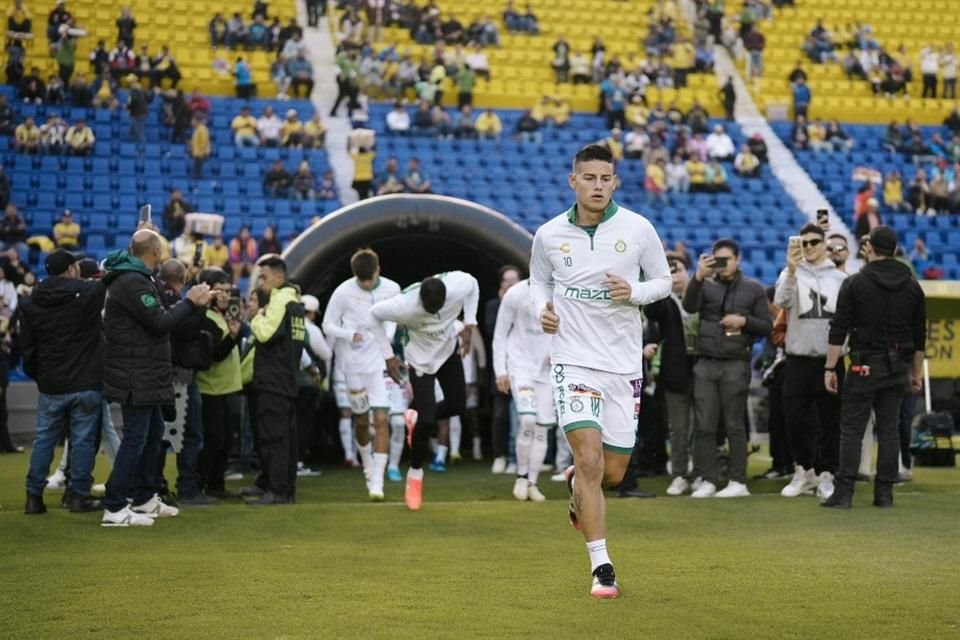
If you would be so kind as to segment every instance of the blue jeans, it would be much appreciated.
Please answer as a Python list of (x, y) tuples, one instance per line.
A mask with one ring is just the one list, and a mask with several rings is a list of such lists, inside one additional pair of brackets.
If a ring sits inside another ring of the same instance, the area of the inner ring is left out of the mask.
[(141, 143), (145, 142), (145, 124), (146, 116), (141, 117), (130, 117), (130, 137), (133, 142)]
[(199, 460), (204, 444), (201, 397), (198, 387), (195, 383), (189, 383), (187, 387), (187, 406), (181, 452), (177, 456), (177, 466), (178, 470), (177, 491), (179, 496), (186, 497), (196, 497), (201, 491), (201, 477), (199, 471)]
[(156, 463), (160, 455), (164, 430), (164, 422), (160, 405), (139, 406), (123, 405), (121, 409), (123, 418), (123, 434), (112, 472), (106, 486), (106, 495), (103, 501), (104, 507), (110, 511), (118, 511), (127, 506), (127, 497), (132, 498), (135, 506), (147, 502), (160, 489), (160, 480)]
[(37, 410), (37, 431), (32, 451), (26, 485), (29, 494), (41, 496), (46, 485), (46, 479), (54, 454), (54, 449), (66, 426), (70, 426), (70, 442), (72, 462), (71, 473), (71, 490), (78, 495), (89, 496), (95, 455), (95, 441), (100, 419), (101, 401), (101, 392), (93, 390), (55, 395), (40, 393)]

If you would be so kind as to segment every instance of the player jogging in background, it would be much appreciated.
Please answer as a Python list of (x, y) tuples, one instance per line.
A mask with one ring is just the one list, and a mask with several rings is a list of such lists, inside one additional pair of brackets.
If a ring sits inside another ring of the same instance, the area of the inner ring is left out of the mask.
[[(470, 348), (472, 332), (476, 329), (476, 317), (479, 300), (479, 285), (474, 277), (460, 270), (426, 278), (422, 282), (409, 287), (400, 295), (374, 305), (370, 312), (376, 322), (393, 322), (406, 327), (408, 338), (404, 351), (413, 397), (413, 407), (418, 413), (411, 444), (411, 463), (407, 475), (405, 498), (408, 509), (419, 510), (422, 504), (423, 464), (428, 459), (430, 438), (439, 418), (463, 414), (465, 403), (465, 384), (461, 356)], [(381, 341), (381, 350), (391, 376), (397, 383), (403, 379), (403, 363), (395, 355), (383, 329), (375, 332)], [(438, 415), (434, 384), (438, 381), (445, 397), (443, 415)], [(459, 344), (456, 323), (462, 310), (464, 317)], [(464, 349), (457, 348), (461, 342)]]
[[(345, 343), (339, 353), (343, 355), (343, 372), (347, 387), (359, 452), (367, 482), (368, 494), (373, 501), (384, 500), (384, 475), (387, 465), (390, 440), (388, 417), (390, 402), (384, 380), (385, 360), (380, 349), (380, 342), (387, 337), (374, 334), (384, 332), (384, 328), (371, 322), (370, 309), (377, 303), (395, 296), (400, 292), (399, 284), (380, 275), (378, 255), (370, 249), (361, 249), (351, 257), (350, 264), (354, 277), (344, 282), (335, 289), (328, 303), (323, 320), (323, 331)], [(372, 410), (374, 418), (374, 441), (371, 447), (369, 427), (369, 415)]]
[(551, 378), (558, 417), (573, 452), (574, 464), (566, 472), (571, 498), (569, 513), (571, 524), (584, 533), (593, 576), (591, 596), (614, 599), (620, 592), (606, 546), (605, 503), (601, 487), (619, 485), (626, 470), (634, 443), (641, 398), (643, 334), (639, 307), (670, 295), (671, 277), (660, 238), (647, 218), (619, 206), (611, 197), (617, 183), (611, 150), (593, 143), (577, 151), (568, 181), (577, 198), (573, 207), (541, 226), (535, 235), (530, 266), (531, 297), (544, 331), (554, 335), (551, 345)]
[(537, 486), (538, 477), (548, 449), (547, 438), (549, 429), (557, 422), (550, 376), (549, 360), (551, 336), (543, 331), (538, 317), (533, 308), (528, 280), (523, 280), (509, 288), (502, 298), (496, 322), (493, 340), (493, 357), (497, 388), (502, 393), (512, 395), (520, 419), (516, 441), (517, 476), (512, 493), (517, 500), (541, 502), (546, 499)]

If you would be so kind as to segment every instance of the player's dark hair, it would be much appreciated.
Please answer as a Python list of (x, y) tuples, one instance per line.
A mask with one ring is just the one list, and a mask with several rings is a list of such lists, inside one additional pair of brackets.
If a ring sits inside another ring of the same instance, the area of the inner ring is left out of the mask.
[(197, 282), (200, 284), (207, 284), (212, 288), (217, 285), (222, 284), (228, 284), (231, 282), (230, 278), (222, 268), (218, 267), (209, 267), (204, 269), (197, 275)]
[(500, 267), (497, 272), (498, 277), (498, 281), (502, 281), (506, 273), (510, 271), (515, 271), (522, 280), (522, 272), (519, 267), (511, 264), (507, 264)]
[(378, 255), (372, 250), (368, 248), (364, 248), (359, 250), (352, 255), (350, 262), (351, 270), (355, 277), (362, 281), (372, 280), (379, 266), (379, 262)]
[(813, 233), (818, 235), (822, 238), (826, 237), (823, 228), (813, 223), (806, 223), (800, 230), (800, 235), (804, 235), (809, 233)]
[(421, 303), (425, 311), (431, 314), (437, 313), (443, 306), (446, 300), (446, 287), (442, 280), (436, 277), (428, 277), (422, 281), (420, 289), (420, 297)]
[(713, 253), (722, 248), (727, 248), (731, 250), (736, 258), (740, 256), (740, 246), (733, 238), (721, 238), (713, 243), (711, 248)]
[(285, 261), (277, 254), (266, 254), (258, 260), (257, 265), (259, 267), (268, 267), (268, 268), (281, 271), (285, 274), (287, 269)]
[(580, 163), (592, 161), (600, 161), (614, 164), (614, 158), (612, 152), (608, 146), (593, 143), (585, 146), (578, 150), (574, 157), (573, 166), (574, 173), (577, 167)]
[(847, 243), (847, 237), (842, 234), (838, 233), (834, 233), (827, 237), (828, 242), (830, 240), (838, 239), (843, 240), (846, 245)]

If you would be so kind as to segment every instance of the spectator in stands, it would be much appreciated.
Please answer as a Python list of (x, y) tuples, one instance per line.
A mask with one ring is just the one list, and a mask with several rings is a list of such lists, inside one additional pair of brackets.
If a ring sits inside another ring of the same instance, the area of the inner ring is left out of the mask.
[(652, 206), (656, 204), (667, 205), (668, 201), (666, 196), (667, 190), (665, 164), (662, 158), (656, 161), (647, 165), (644, 183), (644, 187), (648, 197), (648, 204)]
[(277, 90), (277, 100), (285, 100), (289, 99), (288, 93), (291, 83), (291, 78), (289, 73), (287, 61), (283, 58), (282, 53), (278, 51), (274, 60), (271, 64), (270, 71), (271, 78)]
[(840, 271), (846, 273), (846, 263), (849, 258), (849, 249), (846, 237), (838, 232), (827, 236), (827, 251), (831, 260)]
[(386, 115), (386, 124), (389, 132), (401, 135), (409, 134), (411, 123), (410, 116), (400, 100), (394, 102), (393, 109)]
[(404, 192), (405, 188), (403, 178), (399, 172), (399, 165), (398, 161), (394, 156), (388, 159), (383, 173), (375, 179), (375, 191), (376, 195), (387, 195)]
[(271, 47), (271, 34), (268, 26), (263, 17), (258, 16), (251, 21), (247, 30), (246, 39), (246, 51), (254, 51), (260, 49), (264, 51), (270, 51)]
[(883, 194), (884, 204), (890, 209), (896, 212), (910, 210), (910, 205), (904, 201), (903, 192), (903, 182), (902, 177), (899, 171), (891, 170), (887, 175), (883, 185)]
[(53, 228), (54, 241), (57, 247), (66, 249), (72, 251), (78, 249), (81, 232), (80, 226), (74, 219), (71, 210), (65, 209), (60, 220)]
[(937, 98), (937, 83), (939, 68), (940, 57), (936, 47), (929, 45), (920, 51), (920, 70), (922, 75), (923, 85), (922, 98)]
[(22, 80), (19, 95), (20, 99), (25, 103), (43, 104), (46, 97), (46, 85), (33, 74), (27, 76)]
[(332, 171), (329, 170), (324, 172), (320, 183), (317, 190), (317, 199), (326, 200), (335, 200), (338, 198), (337, 193), (337, 189)]
[(765, 47), (765, 38), (753, 24), (744, 37), (744, 47), (748, 53), (748, 59), (749, 63), (748, 74), (750, 78), (758, 78), (763, 76), (763, 51)]
[(16, 249), (19, 259), (25, 260), (28, 252), (28, 248), (25, 242), (27, 228), (25, 220), (19, 213), (16, 205), (12, 203), (8, 203), (4, 211), (4, 215), (0, 220), (0, 251)]
[(51, 49), (59, 42), (61, 35), (60, 27), (70, 22), (72, 16), (65, 6), (65, 0), (57, 0), (54, 8), (48, 16), (47, 36)]
[(107, 74), (101, 74), (90, 88), (93, 93), (91, 101), (92, 106), (96, 108), (103, 108), (111, 111), (119, 107), (119, 103), (113, 91), (111, 83)]
[(243, 225), (239, 230), (236, 236), (231, 240), (229, 248), (229, 261), (233, 277), (233, 281), (236, 282), (242, 277), (249, 276), (250, 270), (255, 263), (258, 257), (258, 249), (256, 240), (252, 236), (249, 226)]
[(140, 53), (136, 56), (134, 66), (134, 73), (142, 84), (149, 81), (151, 87), (156, 88), (157, 84), (153, 82), (152, 67), (152, 58), (149, 52), (149, 45), (143, 44), (140, 49)]
[(524, 142), (532, 142), (538, 144), (542, 143), (542, 135), (539, 124), (533, 116), (531, 110), (526, 110), (517, 121), (516, 128), (516, 138)]
[(833, 119), (829, 123), (826, 130), (827, 142), (834, 152), (839, 151), (850, 152), (854, 145), (854, 141), (843, 129), (837, 120)]
[(706, 177), (707, 184), (709, 185), (709, 191), (713, 193), (727, 193), (731, 191), (728, 181), (726, 170), (717, 158), (711, 158), (707, 164)]
[(404, 184), (408, 192), (418, 194), (427, 194), (431, 193), (432, 183), (426, 174), (421, 170), (419, 160), (415, 158), (411, 158), (408, 162), (408, 167), (407, 174), (404, 179)]
[(299, 200), (313, 200), (316, 196), (316, 182), (308, 161), (304, 160), (300, 162), (297, 171), (293, 174), (292, 181), (292, 185), (294, 197)]
[(130, 119), (130, 129), (129, 134), (132, 141), (140, 143), (145, 142), (145, 121), (148, 114), (150, 97), (141, 87), (139, 82), (133, 82), (131, 85), (126, 106)]
[(476, 76), (483, 78), (489, 82), (491, 78), (488, 56), (479, 45), (471, 53), (466, 56), (464, 64), (475, 72)]
[(310, 149), (323, 149), (325, 142), (326, 128), (322, 121), (321, 113), (315, 112), (311, 119), (304, 125), (304, 130), (303, 147)]
[(934, 213), (944, 213), (949, 211), (949, 200), (950, 188), (944, 176), (944, 172), (936, 169), (933, 170), (933, 178), (929, 183), (927, 198), (928, 209), (927, 213), (930, 214), (931, 208)]
[(6, 83), (11, 86), (19, 86), (23, 78), (26, 53), (20, 40), (13, 39), (8, 42), (6, 49), (7, 55), (7, 61), (5, 67), (6, 79)]
[(0, 95), (0, 135), (10, 135), (14, 133), (15, 127), (16, 115), (13, 109), (8, 102), (6, 95)]
[(690, 177), (682, 158), (679, 154), (674, 154), (670, 162), (666, 167), (666, 185), (669, 192), (684, 193), (688, 192), (690, 188)]
[(217, 12), (208, 24), (208, 31), (211, 47), (215, 49), (219, 47), (228, 45), (228, 24), (222, 13)]
[(552, 48), (553, 52), (553, 58), (551, 65), (555, 74), (555, 82), (559, 84), (567, 82), (570, 69), (570, 57), (571, 47), (562, 34), (559, 35)]
[(862, 214), (856, 217), (855, 224), (855, 233), (858, 241), (869, 234), (872, 229), (883, 224), (882, 218), (879, 211), (879, 202), (874, 198), (869, 198), (866, 203), (866, 209)]
[(635, 125), (631, 131), (627, 133), (625, 137), (624, 154), (626, 158), (633, 159), (641, 159), (650, 143), (650, 138), (646, 131), (640, 126)]
[(175, 89), (182, 77), (174, 57), (170, 54), (168, 45), (162, 45), (160, 53), (151, 62), (152, 87), (160, 87), (164, 79), (169, 79), (171, 82), (171, 87)]
[(809, 146), (809, 140), (808, 129), (805, 116), (800, 115), (796, 117), (791, 133), (790, 138), (793, 148), (797, 150), (806, 150)]
[(306, 59), (309, 52), (304, 41), (303, 41), (301, 32), (295, 32), (289, 40), (284, 45), (282, 52), (284, 58), (291, 60), (302, 56)]
[(137, 23), (132, 13), (132, 8), (128, 6), (122, 8), (120, 16), (116, 21), (116, 25), (118, 30), (118, 34), (117, 39), (124, 42), (128, 48), (133, 48)]
[(502, 15), (504, 24), (509, 32), (519, 32), (524, 30), (524, 25), (520, 13), (516, 10), (513, 0), (509, 0), (507, 6)]
[(943, 90), (942, 97), (948, 99), (956, 99), (956, 87), (958, 67), (958, 60), (953, 47), (953, 43), (947, 43), (945, 48), (939, 59), (939, 66), (943, 82)]
[(71, 106), (78, 107), (92, 107), (93, 93), (91, 86), (87, 83), (84, 74), (76, 74), (72, 79), (71, 83), (68, 88), (68, 95)]
[(348, 151), (353, 161), (354, 167), (352, 187), (356, 190), (360, 200), (365, 199), (369, 197), (373, 182), (373, 164), (376, 153), (371, 149), (364, 146), (353, 147), (353, 143), (349, 142)]
[(798, 78), (792, 85), (793, 101), (794, 115), (806, 117), (812, 98), (812, 92), (804, 79)]
[(734, 167), (736, 172), (743, 177), (758, 177), (761, 171), (760, 160), (753, 153), (748, 144), (743, 144), (740, 152), (736, 157), (734, 161)]
[(885, 132), (883, 143), (883, 148), (892, 153), (900, 151), (904, 147), (903, 135), (896, 121), (892, 121), (888, 126)]
[(54, 113), (48, 117), (47, 122), (40, 128), (41, 134), (41, 146), (44, 153), (51, 154), (60, 154), (63, 150), (65, 137), (67, 128), (65, 122), (60, 118), (58, 114)]
[(288, 70), (291, 80), (291, 86), (293, 97), (299, 98), (301, 86), (306, 89), (305, 93), (303, 97), (309, 98), (313, 90), (314, 85), (313, 74), (313, 67), (310, 61), (307, 59), (305, 50), (300, 50), (295, 57), (290, 60), (288, 64)]
[(43, 102), (48, 105), (62, 105), (66, 100), (66, 88), (62, 79), (57, 76), (51, 75), (46, 85), (46, 95)]
[(203, 175), (203, 165), (206, 160), (211, 154), (211, 142), (209, 128), (206, 126), (204, 114), (199, 113), (194, 115), (192, 122), (193, 130), (189, 144), (189, 151), (193, 161), (192, 176), (196, 179), (201, 179)]
[(766, 145), (761, 133), (756, 133), (748, 139), (747, 144), (753, 154), (763, 163), (767, 162), (768, 158)]
[(186, 214), (194, 211), (193, 205), (183, 200), (182, 191), (175, 186), (171, 191), (170, 199), (166, 204), (163, 211), (163, 218), (166, 238), (170, 240), (179, 237), (184, 231), (186, 223), (185, 216)]
[(202, 251), (202, 261), (204, 268), (213, 267), (225, 269), (229, 262), (229, 249), (224, 243), (221, 235), (215, 235), (210, 243), (206, 243)]
[(205, 116), (211, 112), (211, 103), (208, 99), (201, 95), (199, 89), (193, 89), (190, 97), (187, 103), (190, 112), (195, 115), (200, 114)]
[(93, 51), (89, 54), (88, 58), (90, 63), (90, 71), (95, 77), (109, 72), (110, 64), (110, 53), (106, 48), (104, 40), (98, 40), (97, 44)]
[(477, 74), (469, 65), (464, 64), (457, 73), (454, 79), (458, 92), (458, 109), (466, 105), (472, 105), (473, 101), (473, 92), (476, 81)]
[(76, 38), (67, 35), (62, 41), (56, 52), (56, 58), (58, 65), (58, 69), (59, 77), (65, 86), (69, 83), (75, 67), (76, 49)]
[(819, 117), (815, 119), (807, 125), (806, 135), (807, 133), (807, 144), (813, 151), (817, 153), (829, 148), (827, 141), (827, 131)]
[(448, 113), (439, 105), (434, 105), (430, 111), (432, 127), (433, 131), (436, 132), (438, 138), (443, 138), (452, 139), (454, 131), (452, 119)]
[(227, 22), (226, 27), (226, 45), (229, 49), (234, 50), (239, 46), (246, 45), (248, 31), (240, 12), (235, 12)]
[(922, 238), (917, 237), (914, 242), (914, 246), (909, 255), (909, 259), (916, 273), (920, 274), (924, 274), (925, 270), (931, 265), (931, 255)]
[(413, 122), (414, 131), (420, 134), (428, 135), (432, 134), (434, 130), (433, 125), (433, 120), (431, 114), (429, 102), (421, 100), (418, 104), (418, 108), (414, 115)]
[(706, 139), (707, 150), (709, 158), (724, 161), (728, 161), (733, 160), (736, 152), (736, 148), (732, 140), (721, 125), (717, 125), (714, 130)]
[(475, 117), (471, 105), (464, 105), (458, 113), (454, 131), (456, 137), (465, 138), (478, 138), (475, 122)]
[(32, 21), (29, 9), (24, 5), (23, 0), (14, 0), (13, 3), (7, 11), (7, 30), (10, 35), (8, 37), (19, 39), (32, 39)]
[(272, 107), (266, 106), (260, 118), (257, 119), (257, 130), (260, 142), (263, 146), (274, 147), (279, 147), (281, 143), (281, 131), (283, 123), (274, 112)]
[(296, 108), (287, 110), (285, 119), (281, 128), (281, 143), (283, 147), (302, 148), (305, 134), (304, 123), (300, 120)]
[(284, 198), (288, 197), (289, 188), (291, 184), (292, 180), (290, 173), (286, 171), (282, 161), (277, 160), (265, 174), (263, 183), (265, 192), (274, 197)]
[(95, 141), (95, 136), (92, 130), (88, 127), (83, 119), (79, 119), (75, 125), (68, 128), (66, 132), (64, 140), (68, 153), (78, 156), (87, 156), (92, 152)]
[(260, 256), (265, 256), (268, 254), (278, 254), (282, 253), (282, 246), (276, 234), (276, 230), (273, 225), (269, 225), (265, 228), (258, 245), (258, 251)]
[(700, 193), (709, 192), (710, 188), (707, 179), (707, 166), (699, 155), (691, 155), (685, 165), (686, 170), (689, 176), (690, 183), (689, 190), (692, 193)]
[(23, 122), (15, 128), (14, 132), (13, 147), (18, 153), (33, 154), (39, 153), (41, 146), (41, 131), (35, 124), (33, 116), (26, 116)]
[(479, 137), (484, 138), (499, 139), (502, 132), (502, 123), (498, 115), (491, 109), (487, 109), (476, 118), (474, 129)]
[(243, 106), (239, 114), (235, 116), (231, 124), (231, 128), (234, 135), (234, 141), (236, 146), (253, 147), (259, 146), (261, 142), (258, 132), (258, 120), (251, 114), (250, 107)]
[(233, 74), (235, 81), (235, 91), (238, 98), (245, 99), (249, 99), (255, 95), (256, 90), (256, 86), (252, 78), (252, 71), (250, 66), (243, 56), (238, 56), (235, 61), (233, 70)]
[(118, 85), (125, 76), (135, 71), (136, 56), (130, 48), (122, 41), (118, 41), (116, 48), (109, 53), (109, 65), (112, 81), (114, 85)]
[(696, 158), (704, 162), (709, 156), (709, 152), (706, 141), (701, 133), (696, 133), (692, 138), (688, 140), (685, 149), (686, 154), (691, 158)]

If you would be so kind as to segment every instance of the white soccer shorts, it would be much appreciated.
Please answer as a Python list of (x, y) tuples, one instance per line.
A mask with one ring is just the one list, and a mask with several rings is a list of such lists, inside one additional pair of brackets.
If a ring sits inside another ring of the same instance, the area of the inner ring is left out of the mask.
[(535, 415), (537, 424), (544, 425), (552, 425), (557, 423), (552, 386), (549, 382), (541, 381), (532, 381), (529, 377), (511, 376), (511, 392), (517, 411), (519, 415)]
[(557, 364), (551, 368), (551, 379), (559, 424), (566, 434), (584, 428), (594, 428), (601, 432), (604, 449), (628, 456), (634, 447), (638, 420), (641, 406), (642, 372), (627, 374), (618, 374), (565, 364)]
[(371, 410), (377, 410), (388, 411), (390, 407), (390, 401), (387, 391), (382, 370), (374, 373), (354, 373), (347, 371), (346, 376), (346, 385), (349, 398), (349, 405), (353, 415), (364, 415)]

